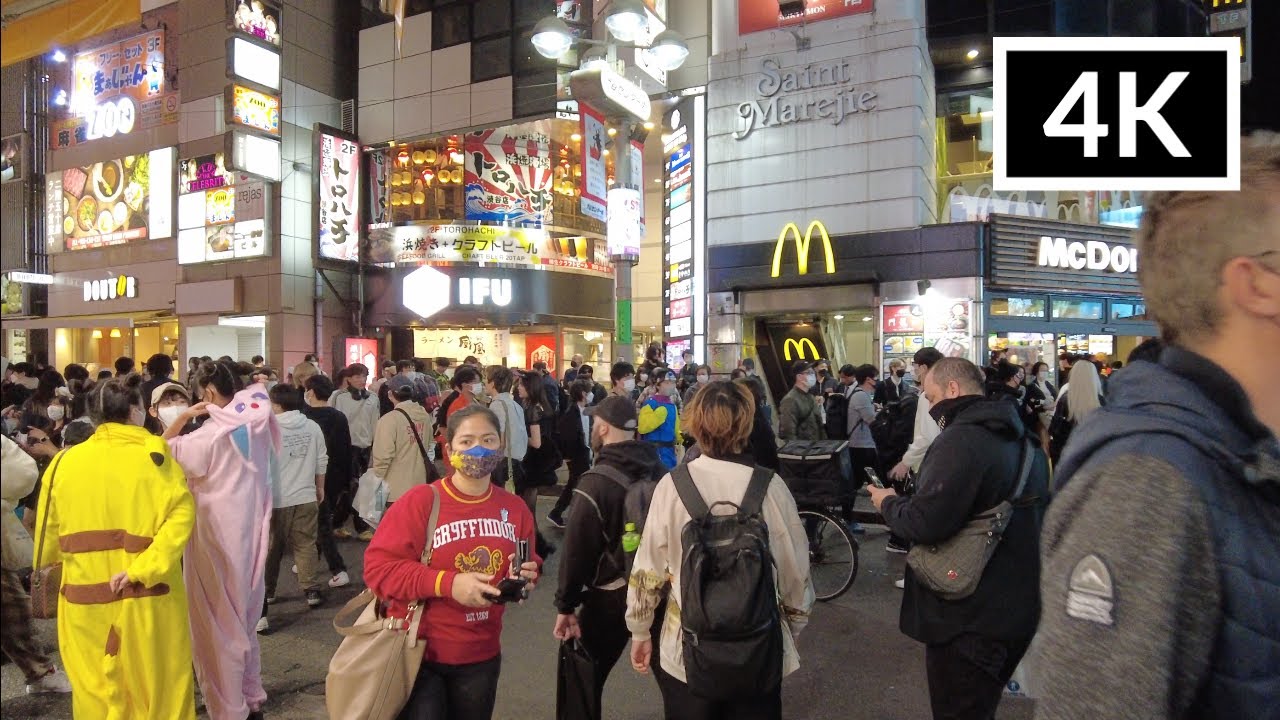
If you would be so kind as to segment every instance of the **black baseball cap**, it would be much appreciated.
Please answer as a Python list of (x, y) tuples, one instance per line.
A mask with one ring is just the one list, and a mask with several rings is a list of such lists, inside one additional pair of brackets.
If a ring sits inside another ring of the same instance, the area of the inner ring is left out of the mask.
[(586, 415), (597, 417), (615, 428), (633, 431), (638, 428), (638, 417), (634, 404), (630, 399), (615, 395), (610, 395), (596, 405), (585, 409)]
[(809, 369), (813, 368), (815, 363), (798, 359), (791, 367), (791, 377), (807, 372)]
[(931, 368), (944, 357), (941, 352), (934, 347), (925, 347), (915, 353), (913, 359), (913, 363), (917, 365), (922, 365)]

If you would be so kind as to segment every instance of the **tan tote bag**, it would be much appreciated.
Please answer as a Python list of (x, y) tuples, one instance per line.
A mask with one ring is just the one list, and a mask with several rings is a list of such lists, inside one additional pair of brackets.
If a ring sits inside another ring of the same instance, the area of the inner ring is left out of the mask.
[[(378, 616), (379, 599), (367, 589), (346, 604), (333, 619), (334, 628), (344, 638), (331, 660), (325, 682), (327, 709), (331, 720), (395, 720), (410, 698), (425, 650), (417, 637), (425, 602), (418, 600), (409, 605), (409, 614), (405, 619)], [(439, 517), (440, 497), (438, 489), (432, 484), (433, 501), (427, 532), (427, 541), (420, 561), (425, 565), (429, 564), (432, 552), (432, 541)]]

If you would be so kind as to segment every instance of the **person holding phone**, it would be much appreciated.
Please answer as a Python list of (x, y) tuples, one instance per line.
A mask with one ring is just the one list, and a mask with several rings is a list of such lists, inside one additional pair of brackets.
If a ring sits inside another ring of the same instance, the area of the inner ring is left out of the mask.
[[(364, 579), (370, 589), (385, 602), (388, 617), (407, 617), (410, 602), (426, 601), (419, 634), (425, 641), (424, 661), (400, 720), (485, 720), (492, 717), (501, 665), (501, 634), (505, 600), (519, 598), (518, 579), (523, 579), (525, 592), (535, 588), (543, 559), (527, 551), (527, 561), (517, 563), (520, 543), (534, 544), (537, 522), (522, 499), (491, 482), (491, 475), (505, 460), (498, 418), (490, 409), (472, 404), (450, 415), (444, 437), (454, 471), (452, 475), (435, 483), (438, 494), (424, 484), (408, 490), (389, 508), (365, 554)], [(434, 497), (441, 503), (430, 566), (420, 563)], [(505, 599), (499, 578), (512, 590)]]

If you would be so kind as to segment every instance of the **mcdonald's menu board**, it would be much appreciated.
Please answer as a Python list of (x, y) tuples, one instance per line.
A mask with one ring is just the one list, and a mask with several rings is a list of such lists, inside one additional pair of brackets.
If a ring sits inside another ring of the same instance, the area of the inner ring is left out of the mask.
[(921, 303), (883, 304), (881, 321), (882, 339), (882, 368), (886, 369), (889, 361), (899, 358), (908, 362), (917, 351), (925, 347), (935, 347), (946, 357), (970, 357), (972, 344), (970, 319), (973, 306), (968, 299), (951, 299), (927, 297)]

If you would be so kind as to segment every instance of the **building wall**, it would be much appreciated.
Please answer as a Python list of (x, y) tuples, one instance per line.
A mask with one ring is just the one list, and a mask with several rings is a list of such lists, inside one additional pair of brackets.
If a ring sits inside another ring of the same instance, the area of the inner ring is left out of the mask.
[[(880, 1), (874, 12), (815, 22), (794, 31), (810, 43), (809, 49), (797, 50), (797, 36), (789, 30), (764, 31), (738, 37), (730, 0), (717, 0), (714, 16), (717, 53), (709, 59), (708, 106), (708, 245), (774, 241), (785, 223), (822, 220), (832, 234), (912, 227), (936, 222), (934, 154), (934, 75), (925, 37), (923, 0)], [(763, 128), (760, 123), (742, 140), (735, 139), (742, 104), (760, 100), (761, 69), (766, 60), (775, 61), (786, 71), (847, 61), (848, 82), (830, 87), (777, 93), (797, 103), (831, 97), (836, 90), (877, 93), (873, 111), (848, 116), (839, 124), (826, 117)]]

